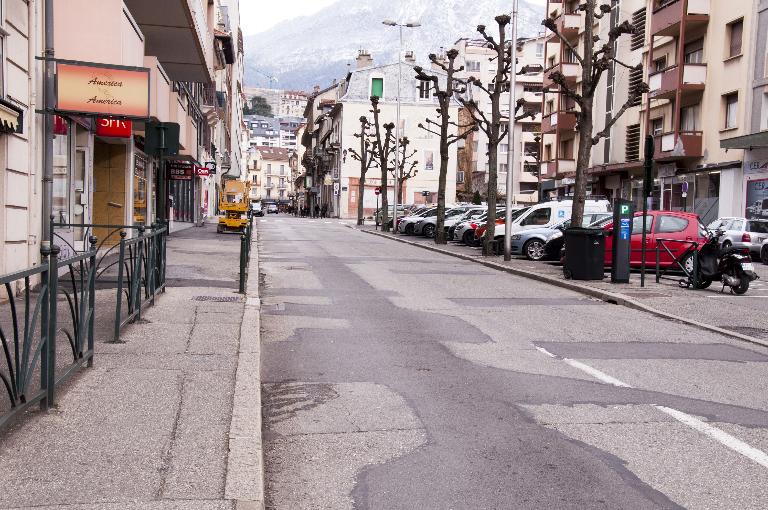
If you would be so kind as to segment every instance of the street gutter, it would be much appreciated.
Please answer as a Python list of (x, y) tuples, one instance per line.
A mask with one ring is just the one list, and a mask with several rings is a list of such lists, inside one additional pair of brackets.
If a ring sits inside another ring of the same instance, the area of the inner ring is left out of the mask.
[(264, 469), (262, 435), (260, 355), (261, 340), (260, 329), (261, 305), (259, 291), (259, 272), (258, 229), (256, 234), (253, 238), (248, 272), (243, 319), (241, 323), (232, 417), (229, 434), (229, 447), (225, 491), (225, 499), (235, 502), (235, 510), (264, 510)]
[(716, 333), (763, 347), (768, 347), (768, 342), (760, 339), (662, 311), (644, 304), (624, 294), (605, 291), (571, 281), (560, 279), (526, 270), (505, 266), (494, 261), (454, 252), (434, 246), (419, 243), (396, 237), (392, 235), (375, 231), (361, 229), (351, 225), (347, 225), (348, 227), (361, 232), (381, 237), (442, 254), (469, 261), (491, 268), (511, 274), (574, 291), (609, 303), (623, 306), (648, 313), (665, 319), (682, 323), (704, 330)]

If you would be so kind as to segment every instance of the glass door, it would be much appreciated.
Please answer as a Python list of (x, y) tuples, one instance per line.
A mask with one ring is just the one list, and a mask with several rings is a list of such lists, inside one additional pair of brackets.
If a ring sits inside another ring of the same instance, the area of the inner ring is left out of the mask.
[[(90, 192), (91, 186), (90, 180), (93, 174), (91, 166), (90, 152), (88, 147), (76, 147), (75, 154), (73, 172), (73, 187), (72, 224), (83, 224), (90, 223)], [(83, 251), (87, 249), (85, 241), (86, 229), (82, 227), (74, 227), (74, 237), (75, 247), (77, 251)]]

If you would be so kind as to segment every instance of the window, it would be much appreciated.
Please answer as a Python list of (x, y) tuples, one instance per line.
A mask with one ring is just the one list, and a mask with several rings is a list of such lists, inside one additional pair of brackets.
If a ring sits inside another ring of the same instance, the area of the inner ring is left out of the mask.
[(382, 98), (384, 89), (384, 78), (372, 78), (371, 83), (371, 96)]
[(267, 164), (267, 173), (272, 173), (272, 166), (271, 164)]
[(743, 23), (743, 19), (740, 19), (729, 24), (727, 28), (729, 44), (728, 53), (728, 57), (735, 57), (742, 54)]
[(547, 207), (539, 209), (532, 212), (525, 218), (524, 218), (520, 224), (521, 226), (538, 225), (545, 225), (549, 223), (551, 216), (551, 208)]
[(693, 132), (699, 130), (698, 121), (700, 114), (700, 104), (690, 106), (681, 108), (681, 130), (685, 132)]
[(499, 172), (502, 173), (507, 173), (507, 169), (508, 167), (506, 163), (501, 163), (499, 166)]
[(457, 184), (461, 184), (464, 183), (465, 176), (464, 171), (457, 171), (456, 178), (456, 180)]
[(508, 151), (508, 147), (509, 147), (507, 143), (501, 143), (499, 147), (500, 148), (500, 152), (505, 153), (509, 152)]
[(53, 181), (52, 185), (53, 191), (52, 213), (54, 216), (54, 221), (65, 223), (70, 223), (70, 180), (71, 140), (70, 133), (72, 132), (70, 121), (56, 116), (55, 121), (53, 148), (54, 152), (53, 177)]
[[(638, 234), (642, 233), (643, 225), (642, 216), (635, 216), (633, 220), (632, 233), (634, 234)], [(646, 227), (646, 231), (650, 232), (652, 226), (653, 220), (653, 216), (646, 216), (646, 222), (645, 220)]]
[(426, 100), (430, 99), (431, 95), (431, 83), (427, 81), (420, 81), (418, 87), (419, 95), (419, 99)]
[(664, 127), (664, 122), (663, 117), (659, 117), (651, 120), (651, 131), (654, 136), (662, 135)]
[(564, 62), (569, 63), (577, 63), (578, 61), (575, 52), (569, 48), (567, 48), (564, 53)]
[(684, 46), (684, 63), (689, 64), (699, 64), (703, 63), (703, 46), (704, 42), (703, 37), (699, 39), (689, 43)]
[(542, 43), (537, 43), (536, 46), (536, 57), (539, 58), (543, 57), (544, 51), (544, 44)]
[(266, 182), (267, 187), (271, 187), (272, 185), (271, 177), (268, 176), (267, 179), (267, 184)]
[(725, 110), (725, 129), (729, 129), (736, 128), (738, 105), (738, 93), (732, 93), (724, 96)]
[(653, 66), (654, 72), (659, 72), (665, 70), (667, 67), (667, 57), (666, 55), (661, 57), (653, 60)]
[(549, 57), (548, 58), (548, 68), (554, 67), (555, 63), (555, 56), (553, 55)]
[(258, 185), (258, 177), (257, 175), (253, 175), (252, 178), (252, 182), (254, 185)]
[(480, 70), (480, 62), (478, 61), (467, 60), (466, 63), (466, 71), (471, 72), (479, 72)]
[(271, 189), (268, 188), (266, 191), (266, 196), (267, 198), (271, 198)]
[(750, 232), (762, 234), (768, 234), (768, 222), (764, 221), (749, 221), (747, 227), (747, 231)]
[(546, 114), (548, 115), (554, 112), (554, 100), (548, 100), (546, 104)]
[(685, 231), (689, 224), (688, 219), (672, 216), (661, 215), (657, 223), (656, 233), (672, 233)]
[(285, 169), (284, 165), (280, 165), (280, 175), (285, 175)]

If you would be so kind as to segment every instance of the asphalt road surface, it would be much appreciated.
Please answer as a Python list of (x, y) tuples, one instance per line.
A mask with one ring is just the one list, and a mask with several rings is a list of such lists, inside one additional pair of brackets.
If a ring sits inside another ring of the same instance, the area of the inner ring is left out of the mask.
[(650, 509), (655, 508), (768, 509), (768, 354), (767, 350), (453, 258), (355, 231), (335, 220), (309, 220), (281, 216), (258, 220), (262, 292), (264, 439), (268, 509)]

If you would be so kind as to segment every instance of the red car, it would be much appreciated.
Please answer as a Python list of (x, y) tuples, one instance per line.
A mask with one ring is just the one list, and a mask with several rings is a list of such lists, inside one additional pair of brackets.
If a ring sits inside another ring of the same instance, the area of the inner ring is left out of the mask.
[[(691, 247), (691, 242), (698, 242), (699, 250), (706, 241), (706, 229), (700, 222), (698, 215), (690, 213), (671, 211), (648, 211), (646, 243), (646, 263), (648, 268), (652, 269), (656, 263), (656, 254), (657, 240), (664, 240), (664, 244), (671, 251), (675, 258), (679, 258), (685, 251)], [(631, 240), (630, 266), (639, 267), (642, 263), (642, 212), (636, 212), (634, 217)], [(603, 228), (606, 232), (605, 245), (605, 263), (607, 267), (611, 265), (614, 228), (612, 222)], [(660, 266), (668, 267), (673, 265), (675, 259), (661, 246), (660, 251)]]

